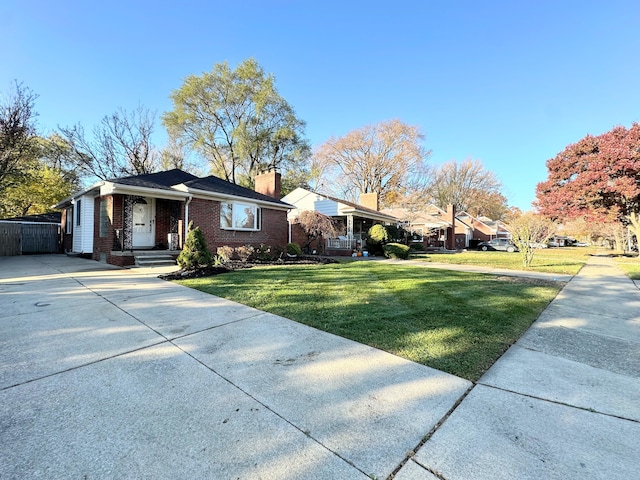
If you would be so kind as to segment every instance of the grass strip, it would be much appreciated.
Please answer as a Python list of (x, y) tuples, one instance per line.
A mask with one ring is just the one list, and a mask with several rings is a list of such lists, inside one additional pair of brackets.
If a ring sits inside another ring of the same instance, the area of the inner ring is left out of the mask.
[[(465, 265), (485, 266), (499, 268), (517, 270), (525, 270), (522, 263), (521, 257), (518, 252), (511, 253), (500, 251), (478, 251), (471, 250), (457, 253), (421, 253), (412, 255), (411, 259), (432, 262)], [(527, 270), (531, 271), (574, 275), (579, 272), (591, 254), (595, 253), (596, 248), (578, 247), (564, 247), (556, 248), (540, 249), (536, 251), (532, 264)]]

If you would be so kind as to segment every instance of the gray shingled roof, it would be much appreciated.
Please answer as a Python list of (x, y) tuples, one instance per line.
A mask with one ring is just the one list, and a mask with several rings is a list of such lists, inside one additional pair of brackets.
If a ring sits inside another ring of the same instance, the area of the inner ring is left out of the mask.
[(172, 186), (188, 182), (199, 178), (196, 176), (178, 169), (172, 169), (172, 170), (126, 177), (113, 179), (109, 181), (117, 184), (159, 189), (170, 190)]
[(253, 190), (229, 182), (214, 176), (209, 176), (204, 178), (196, 178), (192, 180), (184, 182), (186, 187), (214, 193), (246, 198), (279, 204), (283, 206), (290, 207), (290, 205), (278, 199), (262, 194), (258, 193)]
[(28, 215), (16, 217), (1, 219), (2, 221), (21, 222), (48, 223), (61, 223), (62, 212), (49, 212), (49, 213)]

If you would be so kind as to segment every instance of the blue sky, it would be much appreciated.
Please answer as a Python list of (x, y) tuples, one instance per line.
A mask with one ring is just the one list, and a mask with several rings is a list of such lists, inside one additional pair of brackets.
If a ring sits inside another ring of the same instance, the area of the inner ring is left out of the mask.
[[(171, 109), (169, 95), (189, 75), (210, 71), (215, 63), (226, 61), (233, 67), (250, 56), (276, 78), (277, 88), (307, 124), (307, 135), (313, 146), (362, 126), (395, 118), (420, 127), (426, 136), (425, 146), (433, 151), (430, 162), (438, 164), (451, 160), (479, 159), (502, 180), (509, 203), (527, 210), (535, 196), (535, 184), (546, 179), (545, 161), (587, 134), (598, 134), (640, 119), (640, 4), (637, 0), (526, 1), (313, 1), (271, 0), (234, 2), (184, 0), (179, 2), (158, 1), (0, 0), (0, 25), (4, 36), (0, 52), (0, 92), (7, 91), (14, 79), (22, 82), (39, 95), (36, 105), (39, 128), (45, 133), (81, 122), (87, 130), (120, 107), (130, 110), (141, 104), (160, 113)], [(158, 120), (157, 142), (163, 144), (165, 133)]]

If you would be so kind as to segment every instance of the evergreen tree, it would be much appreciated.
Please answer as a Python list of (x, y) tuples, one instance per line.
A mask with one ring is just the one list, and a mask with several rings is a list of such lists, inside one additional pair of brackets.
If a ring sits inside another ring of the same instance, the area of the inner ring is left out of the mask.
[(189, 232), (186, 239), (185, 244), (180, 254), (177, 259), (177, 262), (180, 267), (186, 269), (191, 269), (203, 266), (210, 266), (213, 262), (213, 256), (207, 247), (205, 238), (203, 233), (199, 227), (193, 227), (193, 222), (189, 222)]

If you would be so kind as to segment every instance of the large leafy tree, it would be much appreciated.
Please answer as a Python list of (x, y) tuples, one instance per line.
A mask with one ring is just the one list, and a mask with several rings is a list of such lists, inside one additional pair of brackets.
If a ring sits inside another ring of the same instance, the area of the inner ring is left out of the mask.
[(619, 126), (599, 136), (588, 135), (576, 143), (568, 146), (554, 158), (547, 161), (548, 179), (537, 186), (537, 207), (541, 213), (553, 219), (564, 221), (581, 217), (593, 222), (628, 222), (627, 215), (640, 212), (640, 124), (634, 123), (629, 129)]
[(5, 95), (0, 97), (0, 218), (3, 218), (50, 212), (53, 204), (67, 196), (78, 186), (76, 175), (65, 166), (60, 155), (60, 143), (56, 137), (44, 138), (38, 136), (35, 121), (37, 115), (35, 111), (35, 101), (37, 97), (31, 90), (16, 82), (14, 87)]
[(129, 175), (134, 175), (152, 173), (158, 169), (159, 163), (159, 156), (152, 142), (152, 137), (156, 115), (140, 105), (133, 112), (121, 108), (112, 114), (104, 117), (99, 125), (95, 126), (90, 134), (86, 134), (82, 125), (76, 125), (71, 128), (60, 128), (60, 136), (67, 144), (67, 162), (73, 165), (84, 176), (89, 178), (108, 179)]
[(4, 95), (0, 94), (0, 196), (6, 188), (20, 184), (28, 174), (37, 158), (37, 141), (35, 119), (37, 115), (34, 108), (37, 95), (17, 81), (14, 86)]
[(294, 168), (307, 159), (310, 148), (304, 136), (305, 123), (296, 117), (294, 110), (277, 91), (274, 77), (263, 70), (254, 59), (246, 59), (233, 71), (226, 62), (215, 64), (211, 72), (188, 76), (180, 88), (172, 92), (173, 110), (164, 114), (162, 120), (172, 138), (177, 138), (196, 151), (209, 162), (213, 173), (233, 183), (251, 185), (257, 172), (278, 168), (284, 171)]
[(14, 182), (0, 193), (0, 217), (11, 217), (44, 213), (52, 211), (51, 207), (61, 199), (69, 196), (80, 187), (80, 182), (76, 172), (65, 163), (67, 153), (67, 145), (57, 134), (46, 138), (38, 137), (34, 139), (34, 145), (36, 159), (29, 162), (28, 168), (23, 169), (18, 181)]
[(500, 219), (508, 212), (507, 200), (501, 192), (502, 184), (493, 172), (487, 170), (479, 160), (468, 159), (459, 163), (454, 160), (448, 162), (433, 170), (431, 182), (428, 189), (429, 195), (437, 206), (444, 209), (450, 204), (454, 205), (457, 211), (466, 211), (477, 216), (483, 215), (495, 219)]
[(418, 127), (406, 124), (396, 119), (356, 129), (339, 138), (331, 138), (317, 149), (314, 155), (314, 162), (322, 172), (324, 188), (344, 198), (356, 201), (360, 193), (379, 193), (381, 205), (390, 206), (411, 192), (425, 187), (426, 160), (429, 153), (423, 146), (424, 137)]

